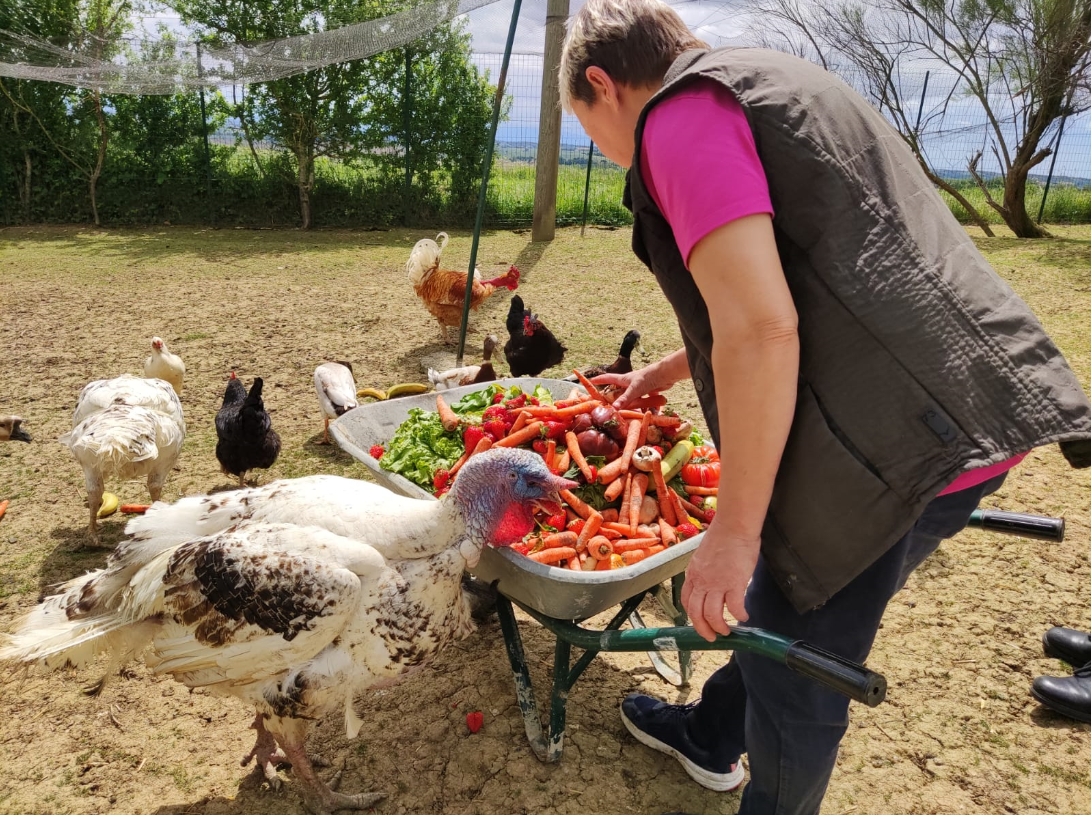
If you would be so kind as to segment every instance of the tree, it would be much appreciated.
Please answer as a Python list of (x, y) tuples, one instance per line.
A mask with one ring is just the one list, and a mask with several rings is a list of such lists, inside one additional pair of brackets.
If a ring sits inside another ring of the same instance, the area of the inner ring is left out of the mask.
[[(1001, 170), (1003, 193), (998, 202), (980, 170), (983, 151), (968, 157), (967, 169), (987, 201), (1018, 237), (1038, 237), (1048, 234), (1030, 218), (1025, 201), (1028, 173), (1051, 154), (1047, 136), (1057, 120), (1089, 106), (1088, 80), (1091, 75), (1091, 0), (871, 0), (866, 4), (850, 0), (827, 11), (792, 0), (762, 0), (755, 17), (761, 27), (763, 44), (778, 45), (843, 72), (857, 74), (873, 102), (890, 117), (931, 179), (960, 202), (987, 234), (991, 234), (983, 217), (955, 187), (940, 177), (925, 159), (913, 102), (905, 98), (898, 74), (908, 60), (941, 67), (958, 76), (956, 86), (977, 100), (984, 111), (992, 142), (992, 152)], [(943, 104), (929, 114), (942, 116), (954, 88)]]
[[(401, 142), (406, 129), (400, 96), (404, 81), (404, 52), (396, 49), (370, 58), (336, 64), (254, 86), (240, 105), (238, 117), (246, 123), (249, 137), (270, 139), (288, 149), (294, 160), (302, 226), (309, 229), (313, 221), (311, 195), (315, 181), (315, 160), (323, 155), (350, 161), (378, 151), (390, 152), (393, 144)], [(397, 0), (253, 0), (244, 4), (231, 0), (179, 0), (174, 5), (187, 23), (197, 25), (222, 42), (253, 42), (322, 31), (382, 17), (408, 7)], [(413, 133), (425, 134), (409, 145), (416, 173), (422, 172), (433, 140), (449, 160), (466, 158), (449, 147), (458, 142), (459, 133), (450, 129), (459, 118), (435, 119), (451, 109), (474, 108), (474, 100), (488, 93), (470, 63), (467, 40), (449, 23), (434, 30), (423, 39), (427, 45), (412, 45), (415, 58)], [(422, 104), (429, 99), (442, 100), (428, 112)], [(475, 82), (460, 81), (458, 71), (474, 76)]]

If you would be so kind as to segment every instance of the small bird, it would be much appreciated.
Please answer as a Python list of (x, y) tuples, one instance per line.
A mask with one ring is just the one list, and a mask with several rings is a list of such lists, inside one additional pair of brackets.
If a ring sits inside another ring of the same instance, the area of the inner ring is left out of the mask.
[(330, 421), (357, 407), (357, 388), (350, 362), (339, 361), (323, 363), (316, 368), (314, 374), (314, 381), (317, 397), (325, 416), (324, 436), (321, 444), (330, 445), (328, 430)]
[[(620, 347), (617, 358), (608, 365), (598, 365), (585, 369), (582, 373), (588, 379), (607, 373), (616, 374), (630, 373), (633, 369), (631, 355), (640, 340), (640, 333), (635, 329), (627, 332)], [(572, 381), (577, 381), (575, 376), (566, 378)]]
[(172, 386), (176, 394), (181, 395), (185, 370), (185, 365), (181, 358), (168, 350), (164, 341), (158, 337), (153, 337), (151, 341), (152, 353), (144, 362), (144, 377), (162, 379)]
[(458, 367), (440, 372), (429, 367), (427, 377), (437, 392), (465, 385), (495, 381), (497, 376), (491, 361), (491, 356), (499, 340), (494, 334), (488, 334), (485, 339), (483, 347), (483, 360), (481, 364)]
[(563, 359), (567, 349), (541, 321), (537, 316), (525, 308), (520, 296), (513, 294), (506, 322), (509, 339), (503, 348), (512, 376), (537, 376), (547, 369), (559, 364)]
[(59, 438), (73, 453), (84, 472), (90, 515), (89, 531), (93, 542), (98, 543), (97, 514), (102, 502), (106, 479), (114, 477), (124, 480), (146, 477), (148, 491), (153, 502), (158, 501), (167, 478), (180, 454), (186, 431), (182, 408), (179, 398), (168, 382), (157, 378), (141, 378), (125, 375), (111, 380), (101, 380), (90, 383), (81, 391), (73, 416), (73, 429)]
[(0, 415), (0, 442), (7, 441), (19, 441), (28, 442), (32, 441), (32, 437), (25, 431), (21, 428), (22, 418), (14, 415)]
[(271, 427), (271, 420), (262, 401), (263, 379), (256, 376), (248, 394), (235, 372), (231, 372), (221, 407), (215, 417), (218, 440), (215, 453), (224, 474), (238, 477), (240, 487), (245, 486), (245, 474), (252, 469), (271, 467), (279, 455), (281, 443), (279, 436)]
[(108, 672), (89, 691), (99, 695), (114, 672), (142, 654), (154, 673), (170, 675), (183, 684), (242, 701), (255, 710), (256, 743), (242, 763), (252, 760), (272, 786), (278, 787), (277, 764), (290, 763), (310, 811), (368, 808), (384, 796), (376, 791), (349, 795), (333, 791), (317, 776), (304, 748), (310, 728), (332, 712), (342, 713), (348, 737), (354, 738), (363, 724), (352, 706), (355, 693), (402, 679), (431, 660), (444, 647), (473, 633), (473, 603), (463, 586), (463, 571), (477, 564), (484, 546), (508, 546), (535, 527), (534, 513), (559, 511), (559, 491), (576, 485), (550, 472), (539, 455), (522, 449), (492, 449), (467, 460), (448, 495), (440, 501), (400, 497), (377, 485), (327, 475), (281, 481), (263, 487), (154, 506), (126, 528), (131, 537), (110, 555), (105, 567), (68, 582), (20, 621), (0, 653), (1, 660), (54, 669), (86, 665), (99, 653), (110, 652)]

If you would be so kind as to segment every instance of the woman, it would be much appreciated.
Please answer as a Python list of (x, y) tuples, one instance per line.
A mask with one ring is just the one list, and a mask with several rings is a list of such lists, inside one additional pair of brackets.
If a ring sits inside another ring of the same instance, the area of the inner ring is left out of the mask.
[[(685, 348), (629, 376), (602, 376), (595, 381), (625, 385), (621, 405), (692, 375), (707, 423), (724, 461), (716, 516), (688, 567), (683, 602), (696, 630), (708, 639), (729, 631), (724, 614), (810, 642), (858, 662), (866, 659), (888, 600), (940, 541), (961, 531), (977, 504), (1032, 447), (1060, 441), (1073, 465), (1090, 465), (1091, 406), (1065, 361), (1024, 303), (996, 276), (925, 177), (899, 135), (853, 90), (814, 64), (762, 49), (709, 49), (659, 0), (589, 0), (572, 21), (559, 68), (562, 100), (607, 157), (630, 170), (624, 199), (634, 215), (633, 250), (649, 266), (678, 316)], [(708, 681), (696, 705), (668, 705), (634, 694), (622, 704), (623, 721), (636, 739), (678, 758), (692, 777), (710, 789), (733, 790), (744, 778), (739, 758), (748, 753), (751, 775), (739, 813), (817, 813), (847, 724), (847, 701), (760, 657), (739, 653)]]

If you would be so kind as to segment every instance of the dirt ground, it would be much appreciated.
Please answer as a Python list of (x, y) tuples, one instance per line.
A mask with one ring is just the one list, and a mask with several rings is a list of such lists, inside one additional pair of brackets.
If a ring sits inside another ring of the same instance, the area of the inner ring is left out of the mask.
[[(261, 480), (325, 472), (364, 478), (367, 470), (335, 448), (320, 446), (322, 422), (312, 383), (313, 367), (325, 358), (352, 360), (360, 387), (421, 380), (420, 359), (442, 352), (436, 327), (414, 296), (403, 271), (410, 246), (426, 232), (203, 230), (179, 227), (136, 231), (96, 231), (73, 228), (0, 230), (0, 411), (21, 414), (35, 442), (0, 444), (0, 498), (12, 501), (0, 525), (0, 630), (5, 630), (52, 585), (101, 565), (124, 529), (121, 515), (104, 522), (104, 549), (88, 548), (80, 469), (56, 439), (67, 430), (78, 391), (88, 380), (139, 372), (156, 334), (187, 362), (184, 406), (189, 434), (178, 467), (163, 492), (166, 499), (231, 487), (215, 463), (213, 418), (229, 371), (266, 378), (266, 403), (285, 445), (280, 460)], [(1091, 727), (1056, 717), (1027, 694), (1032, 677), (1065, 669), (1042, 655), (1039, 636), (1054, 623), (1091, 629), (1091, 471), (1071, 471), (1052, 447), (1034, 452), (987, 505), (1067, 517), (1069, 539), (1061, 545), (970, 531), (949, 542), (923, 566), (893, 602), (869, 664), (890, 680), (889, 701), (872, 711), (856, 704), (823, 814), (877, 813), (1086, 813), (1091, 811)], [(312, 743), (344, 776), (343, 791), (386, 790), (377, 813), (561, 813), (735, 813), (740, 795), (710, 793), (690, 782), (676, 763), (632, 741), (618, 719), (617, 704), (634, 689), (674, 700), (693, 699), (724, 655), (702, 653), (690, 689), (674, 689), (658, 678), (643, 655), (607, 654), (596, 659), (570, 695), (565, 755), (558, 765), (540, 764), (528, 749), (498, 626), (494, 620), (407, 682), (357, 699), (364, 730), (350, 742), (337, 718), (320, 723)], [(98, 676), (94, 667), (68, 676), (4, 676), (0, 698), (0, 813), (284, 814), (304, 812), (288, 770), (285, 790), (274, 792), (238, 763), (253, 743), (244, 706), (196, 692), (137, 665), (94, 700), (80, 691)], [(487, 276), (513, 262), (524, 271), (522, 297), (567, 344), (573, 366), (611, 361), (627, 328), (641, 329), (646, 360), (676, 348), (679, 329), (653, 280), (631, 256), (628, 230), (562, 230), (550, 245), (532, 244), (524, 232), (485, 235), (478, 261)], [(1004, 238), (979, 241), (995, 266), (1034, 307), (1085, 383), (1091, 383), (1091, 227), (1057, 228), (1063, 239), (1026, 243)], [(553, 639), (524, 618), (524, 642), (541, 701), (548, 694)], [(476, 358), (485, 330), (502, 331), (508, 298), (497, 296), (473, 316), (467, 362)], [(470, 238), (458, 233), (445, 252), (453, 268), (466, 267)], [(680, 385), (669, 396), (678, 409), (697, 413), (693, 390)], [(141, 483), (113, 484), (124, 503), (147, 499)], [(469, 735), (464, 714), (482, 710), (484, 729)]]

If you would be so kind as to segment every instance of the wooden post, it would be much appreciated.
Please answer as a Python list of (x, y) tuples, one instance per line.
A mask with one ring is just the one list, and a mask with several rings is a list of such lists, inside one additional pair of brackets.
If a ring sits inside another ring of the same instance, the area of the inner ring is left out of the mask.
[(532, 241), (548, 241), (553, 239), (555, 234), (561, 115), (558, 70), (565, 32), (565, 23), (569, 14), (569, 0), (547, 0), (547, 16), (544, 51), (540, 119), (536, 160), (535, 189), (532, 228)]

